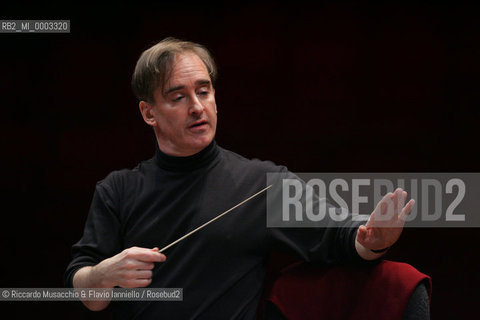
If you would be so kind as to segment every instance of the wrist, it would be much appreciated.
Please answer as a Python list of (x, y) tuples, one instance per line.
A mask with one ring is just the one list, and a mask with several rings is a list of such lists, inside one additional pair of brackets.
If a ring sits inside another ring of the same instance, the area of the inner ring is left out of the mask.
[(371, 260), (375, 260), (379, 259), (382, 255), (382, 254), (375, 253), (370, 249), (366, 247), (356, 240), (355, 243), (355, 248), (356, 250), (358, 255), (363, 259), (368, 261)]
[(104, 266), (101, 264), (106, 262), (104, 261), (103, 261), (98, 264), (94, 266), (90, 269), (90, 279), (92, 279), (92, 287), (97, 288), (112, 288), (116, 285), (111, 283), (110, 282), (104, 270)]

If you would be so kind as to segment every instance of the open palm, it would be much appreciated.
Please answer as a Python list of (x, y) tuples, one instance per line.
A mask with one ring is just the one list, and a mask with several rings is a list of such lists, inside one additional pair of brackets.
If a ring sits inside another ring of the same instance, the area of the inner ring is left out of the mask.
[(387, 248), (393, 245), (401, 235), (406, 218), (416, 202), (412, 199), (405, 205), (407, 193), (400, 188), (396, 188), (395, 192), (386, 194), (379, 202), (366, 224), (359, 227), (357, 235), (357, 241), (365, 247), (370, 249), (377, 250)]

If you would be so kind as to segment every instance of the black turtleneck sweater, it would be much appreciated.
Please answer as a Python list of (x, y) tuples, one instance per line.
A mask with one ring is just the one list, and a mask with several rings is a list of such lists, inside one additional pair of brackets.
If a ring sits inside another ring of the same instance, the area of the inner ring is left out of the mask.
[[(157, 148), (154, 158), (143, 162), (132, 170), (122, 170), (113, 172), (97, 184), (83, 236), (72, 248), (73, 258), (65, 273), (66, 286), (72, 286), (73, 275), (81, 267), (94, 265), (132, 246), (149, 248), (165, 246), (262, 189), (266, 187), (266, 172), (280, 172), (293, 176), (285, 167), (277, 166), (270, 162), (246, 159), (234, 153), (219, 147), (213, 141), (207, 148), (192, 156), (180, 158), (166, 155)], [(272, 251), (281, 251), (295, 254), (303, 259), (321, 261), (329, 264), (360, 259), (355, 251), (354, 242), (358, 223), (348, 222), (334, 228), (266, 228), (266, 195), (261, 194), (205, 228), (165, 251), (167, 262), (155, 264), (151, 287), (166, 288), (183, 288), (183, 302), (144, 302), (140, 301), (124, 302), (111, 301), (117, 319), (255, 319), (264, 279), (267, 258)]]

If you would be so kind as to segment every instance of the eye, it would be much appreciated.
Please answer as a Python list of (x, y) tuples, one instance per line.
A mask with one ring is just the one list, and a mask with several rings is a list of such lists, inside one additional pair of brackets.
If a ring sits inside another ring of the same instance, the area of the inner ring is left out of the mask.
[(177, 102), (184, 98), (185, 97), (180, 95), (172, 99), (174, 102)]
[(209, 94), (209, 91), (207, 90), (202, 90), (200, 91), (196, 94), (203, 96), (205, 96)]

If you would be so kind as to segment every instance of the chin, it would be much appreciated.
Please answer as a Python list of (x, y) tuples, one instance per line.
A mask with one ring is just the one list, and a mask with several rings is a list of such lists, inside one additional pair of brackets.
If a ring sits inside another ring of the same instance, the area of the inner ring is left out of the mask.
[(212, 141), (214, 137), (212, 136), (208, 136), (210, 137), (203, 137), (195, 140), (191, 145), (191, 150), (196, 150), (195, 153), (198, 152), (199, 152), (208, 146)]

